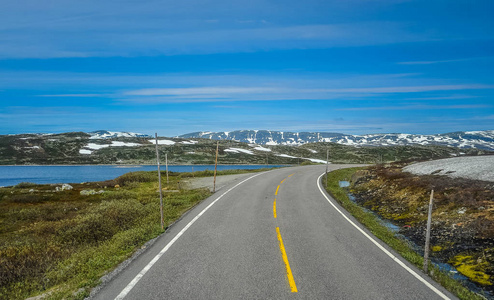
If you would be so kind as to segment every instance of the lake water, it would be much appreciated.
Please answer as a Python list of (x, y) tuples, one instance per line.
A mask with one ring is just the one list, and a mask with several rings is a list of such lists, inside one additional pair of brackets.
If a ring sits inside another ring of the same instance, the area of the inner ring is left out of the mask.
[[(96, 181), (110, 180), (129, 172), (140, 171), (157, 171), (157, 165), (140, 165), (134, 166), (112, 165), (88, 165), (74, 166), (0, 166), (0, 186), (11, 186), (23, 182), (28, 182), (40, 184), (59, 183), (76, 183)], [(186, 172), (208, 170), (214, 170), (214, 165), (189, 165), (185, 166), (179, 165), (168, 166), (168, 170), (172, 172)], [(243, 169), (254, 169), (265, 168), (265, 165), (218, 165), (218, 170)], [(269, 167), (280, 167), (280, 165), (269, 165)], [(165, 171), (165, 166), (161, 165), (161, 170)]]

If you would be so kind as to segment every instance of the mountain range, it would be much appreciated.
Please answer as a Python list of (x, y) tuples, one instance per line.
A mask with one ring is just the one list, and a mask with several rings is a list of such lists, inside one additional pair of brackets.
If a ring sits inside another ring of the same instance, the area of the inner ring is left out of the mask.
[[(464, 155), (478, 155), (489, 154), (489, 150), (494, 150), (493, 131), (455, 133), (446, 135), (412, 135), (398, 134), (355, 136), (332, 133), (295, 133), (264, 131), (240, 131), (216, 133), (198, 133), (169, 138), (163, 137), (158, 138), (160, 158), (166, 156), (171, 164), (214, 164), (217, 140), (219, 140), (219, 162), (223, 164), (296, 164), (304, 162), (325, 163), (328, 152), (332, 163), (368, 163), (402, 161), (418, 161)], [(156, 164), (156, 141), (152, 136), (138, 133), (99, 130), (94, 132), (74, 132), (47, 134), (32, 134), (0, 135), (0, 165), (14, 165), (37, 164), (45, 165), (62, 164)]]
[(181, 138), (200, 138), (216, 140), (229, 140), (251, 144), (266, 145), (286, 145), (297, 146), (309, 143), (322, 142), (326, 142), (352, 146), (378, 146), (435, 145), (478, 149), (494, 151), (494, 130), (454, 132), (450, 133), (429, 135), (394, 133), (379, 134), (351, 135), (338, 133), (318, 132), (291, 132), (260, 130), (238, 130), (240, 131), (222, 132), (196, 132), (177, 136)]
[(89, 136), (90, 134), (90, 139), (104, 139), (119, 138), (123, 137), (124, 138), (129, 138), (133, 137), (142, 138), (152, 138), (152, 136), (145, 134), (130, 132), (118, 132), (102, 130), (96, 130), (98, 131), (88, 132)]

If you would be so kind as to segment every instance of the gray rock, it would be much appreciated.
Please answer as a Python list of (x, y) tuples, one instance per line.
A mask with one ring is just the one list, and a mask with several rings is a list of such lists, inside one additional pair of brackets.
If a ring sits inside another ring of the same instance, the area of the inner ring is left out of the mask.
[(67, 190), (71, 190), (74, 188), (70, 185), (68, 184), (63, 184), (61, 189), (62, 191)]
[(84, 196), (90, 195), (94, 195), (98, 193), (96, 191), (92, 189), (87, 189), (89, 190), (82, 190), (81, 189), (80, 194)]

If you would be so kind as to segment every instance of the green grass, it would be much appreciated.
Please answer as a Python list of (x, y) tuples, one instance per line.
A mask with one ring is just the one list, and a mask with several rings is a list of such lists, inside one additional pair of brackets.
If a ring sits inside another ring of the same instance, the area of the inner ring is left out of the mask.
[[(146, 242), (164, 232), (160, 227), (158, 175), (154, 172), (131, 172), (109, 181), (73, 185), (73, 190), (55, 192), (55, 186), (24, 183), (8, 188), (0, 188), (0, 299), (23, 299), (33, 296), (43, 294), (49, 299), (84, 299), (93, 287), (97, 286), (101, 277), (129, 257)], [(165, 228), (174, 222), (187, 211), (201, 201), (211, 195), (208, 188), (191, 190), (181, 189), (180, 182), (185, 177), (212, 176), (214, 171), (202, 171), (191, 173), (169, 173), (169, 184), (162, 180), (162, 189), (179, 191), (172, 193), (163, 193)], [(217, 175), (222, 175), (260, 172), (268, 169), (255, 170), (228, 170), (218, 171)], [(105, 191), (100, 194), (81, 196), (81, 190)], [(163, 170), (162, 179), (167, 175)]]
[[(20, 299), (41, 294), (47, 294), (49, 299), (81, 299), (88, 295), (90, 289), (98, 284), (101, 276), (132, 255), (132, 253), (146, 242), (162, 233), (160, 222), (158, 185), (156, 172), (137, 172), (127, 174), (109, 182), (74, 185), (74, 189), (70, 191), (55, 192), (53, 186), (45, 185), (21, 185), (14, 187), (0, 189), (0, 299)], [(183, 213), (211, 194), (206, 188), (194, 190), (181, 190), (176, 193), (164, 193), (164, 217), (166, 226), (178, 219)], [(170, 183), (162, 186), (169, 189), (178, 189), (179, 176), (170, 176)], [(83, 196), (79, 192), (85, 189), (104, 190), (102, 194)]]
[[(387, 244), (400, 254), (404, 258), (422, 270), (423, 262), (423, 257), (413, 251), (410, 244), (405, 240), (396, 237), (394, 233), (384, 226), (374, 214), (367, 212), (360, 206), (350, 200), (348, 196), (348, 190), (344, 188), (339, 187), (339, 181), (350, 181), (352, 175), (358, 170), (364, 168), (348, 168), (334, 171), (328, 174), (328, 183), (326, 190), (349, 212), (361, 223), (365, 226), (378, 238)], [(429, 264), (429, 274), (432, 278), (461, 299), (485, 299), (469, 290), (459, 282), (451, 278), (448, 274)]]

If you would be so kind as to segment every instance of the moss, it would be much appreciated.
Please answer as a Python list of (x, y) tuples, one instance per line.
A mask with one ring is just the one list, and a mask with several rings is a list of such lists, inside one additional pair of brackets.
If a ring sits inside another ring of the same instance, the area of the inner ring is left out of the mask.
[(443, 247), (438, 245), (436, 245), (432, 247), (432, 251), (434, 252), (438, 252), (443, 250)]
[(485, 273), (485, 269), (488, 267), (488, 263), (481, 259), (477, 259), (470, 255), (456, 255), (450, 262), (455, 266), (458, 271), (471, 280), (482, 285), (487, 286), (493, 285), (492, 281), (489, 275)]

